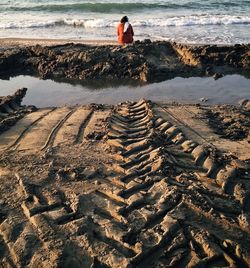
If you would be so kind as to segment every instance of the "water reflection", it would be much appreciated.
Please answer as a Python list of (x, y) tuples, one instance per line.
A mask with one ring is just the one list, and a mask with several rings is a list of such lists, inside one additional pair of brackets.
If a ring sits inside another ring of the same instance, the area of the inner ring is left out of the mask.
[(19, 76), (11, 78), (8, 80), (1, 80), (0, 95), (5, 95), (12, 94), (17, 88), (26, 87), (29, 89), (27, 95), (24, 100), (24, 104), (32, 104), (39, 107), (56, 106), (95, 103), (115, 104), (127, 100), (137, 100), (141, 98), (146, 98), (155, 101), (175, 101), (187, 103), (199, 103), (202, 98), (208, 100), (206, 104), (225, 103), (233, 104), (244, 98), (250, 98), (250, 84), (248, 78), (238, 75), (228, 75), (216, 81), (210, 77), (203, 78), (199, 77), (182, 78), (178, 77), (167, 81), (147, 85), (132, 81), (123, 81), (123, 86), (120, 81), (109, 80), (81, 81), (60, 79), (56, 81), (48, 80), (40, 80), (39, 78), (28, 76)]

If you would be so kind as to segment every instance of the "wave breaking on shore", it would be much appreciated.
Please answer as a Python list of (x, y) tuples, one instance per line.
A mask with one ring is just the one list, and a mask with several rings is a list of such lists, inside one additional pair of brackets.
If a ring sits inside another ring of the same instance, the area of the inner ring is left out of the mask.
[[(192, 15), (188, 16), (176, 16), (164, 19), (159, 19), (137, 20), (133, 21), (133, 27), (167, 27), (171, 26), (176, 27), (180, 26), (209, 25), (222, 25), (245, 24), (250, 24), (250, 17), (248, 16), (217, 15)], [(77, 26), (87, 28), (95, 28), (112, 27), (116, 27), (118, 23), (118, 20), (104, 19), (99, 18), (95, 19), (89, 19), (59, 18), (61, 19), (47, 20), (48, 21), (40, 20), (42, 21), (37, 20), (35, 21), (29, 20), (25, 22), (12, 22), (0, 23), (0, 29), (5, 29), (42, 28), (64, 26), (71, 26), (75, 27)]]

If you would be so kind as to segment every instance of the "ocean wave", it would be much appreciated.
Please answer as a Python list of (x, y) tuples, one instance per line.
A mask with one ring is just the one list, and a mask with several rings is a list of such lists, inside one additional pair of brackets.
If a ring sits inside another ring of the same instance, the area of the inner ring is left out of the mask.
[[(250, 24), (250, 16), (241, 16), (219, 15), (214, 16), (210, 15), (194, 15), (192, 16), (178, 16), (165, 19), (157, 19), (141, 20), (136, 20), (130, 21), (134, 27), (167, 27), (174, 26), (178, 27), (183, 26), (191, 26), (220, 25), (245, 24)], [(51, 20), (43, 22), (16, 22), (18, 23), (11, 22), (4, 24), (0, 24), (0, 29), (6, 29), (29, 28), (43, 28), (63, 26), (68, 26), (88, 28), (101, 28), (116, 27), (118, 22), (113, 20), (105, 19), (90, 19), (86, 20), (80, 19), (73, 19), (67, 18), (65, 19)]]
[(13, 12), (17, 13), (24, 12), (36, 12), (59, 13), (66, 13), (70, 12), (81, 13), (89, 12), (96, 13), (112, 13), (117, 12), (121, 13), (126, 12), (131, 13), (143, 10), (149, 11), (156, 10), (170, 11), (177, 10), (206, 10), (215, 11), (213, 10), (229, 11), (248, 12), (250, 7), (250, 0), (223, 0), (219, 1), (215, 0), (179, 0), (181, 1), (171, 0), (130, 0), (117, 1), (111, 0), (66, 0), (62, 1), (56, 0), (0, 0), (0, 12)]
[(123, 12), (124, 11), (131, 11), (135, 10), (135, 11), (143, 9), (177, 9), (181, 7), (187, 8), (187, 5), (181, 5), (173, 3), (164, 4), (154, 3), (142, 3), (138, 2), (130, 3), (95, 3), (89, 2), (91, 3), (76, 3), (72, 4), (68, 3), (62, 4), (43, 4), (27, 6), (12, 6), (6, 7), (6, 11), (35, 11), (58, 12), (62, 12), (75, 11), (79, 12), (81, 11), (85, 12), (106, 13), (112, 13), (115, 11)]
[(63, 20), (54, 20), (56, 21), (51, 20), (50, 21), (42, 22), (16, 22), (0, 23), (0, 29), (17, 29), (34, 28), (45, 28), (58, 26), (62, 25), (66, 25), (65, 24)]
[(61, 4), (51, 3), (23, 5), (9, 5), (5, 6), (5, 11), (9, 11), (26, 12), (31, 11), (38, 12), (36, 11), (53, 12), (70, 12), (74, 11), (79, 12), (109, 13), (118, 12), (128, 12), (139, 11), (144, 9), (149, 10), (159, 9), (164, 10), (169, 9), (173, 10), (184, 9), (212, 9), (223, 6), (226, 8), (233, 7), (241, 6), (242, 1), (231, 1), (223, 3), (214, 1), (214, 2), (207, 1), (206, 3), (202, 2), (192, 1), (187, 1), (178, 3), (173, 1), (167, 3), (162, 1), (142, 2), (135, 2), (131, 1), (123, 3), (111, 2), (104, 2), (100, 2), (72, 3), (67, 3)]
[[(250, 24), (250, 17), (248, 16), (241, 16), (219, 15), (215, 16), (211, 15), (195, 16), (197, 15), (193, 16), (189, 16), (175, 17), (169, 18), (165, 20), (150, 19), (150, 20), (143, 22), (139, 22), (139, 26), (158, 26), (162, 27), (173, 26), (184, 26), (205, 25), (222, 25), (243, 24)], [(137, 26), (136, 21), (134, 25), (135, 26)]]
[[(182, 26), (205, 25), (219, 25), (242, 24), (250, 24), (250, 17), (246, 16), (230, 16), (228, 15), (222, 16), (187, 16), (173, 17), (165, 19), (160, 19), (138, 20), (132, 21), (133, 26), (138, 27), (157, 27), (178, 26)], [(88, 28), (93, 28), (112, 27), (116, 26), (117, 22), (109, 20), (102, 19), (84, 20), (72, 20), (64, 20), (64, 23), (68, 25), (81, 26)]]

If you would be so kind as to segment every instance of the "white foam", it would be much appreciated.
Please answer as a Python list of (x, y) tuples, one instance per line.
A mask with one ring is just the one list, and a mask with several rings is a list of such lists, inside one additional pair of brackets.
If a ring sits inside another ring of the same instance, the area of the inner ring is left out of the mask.
[[(205, 25), (219, 25), (242, 24), (250, 24), (250, 16), (241, 16), (219, 15), (215, 16), (211, 15), (196, 15), (192, 16), (187, 16), (173, 17), (165, 19), (160, 19), (138, 20), (130, 21), (134, 27), (155, 27), (182, 26)], [(66, 25), (82, 26), (86, 28), (94, 28), (115, 27), (119, 22), (105, 19), (83, 20), (79, 19), (77, 20), (69, 19), (65, 19), (64, 21)]]
[(50, 21), (31, 22), (33, 21), (27, 22), (15, 22), (1, 23), (0, 25), (0, 29), (16, 29), (33, 28), (43, 28), (52, 27), (63, 23), (63, 21), (61, 20), (49, 20)]
[(219, 15), (216, 16), (210, 15), (194, 16), (196, 15), (192, 16), (189, 16), (173, 17), (165, 19), (150, 19), (146, 21), (137, 21), (133, 22), (133, 25), (136, 26), (141, 27), (139, 26), (149, 27), (160, 26), (158, 27), (177, 26), (183, 26), (204, 25), (220, 25), (241, 24), (250, 24), (250, 17), (248, 16), (241, 16)]
[(117, 21), (114, 21), (106, 19), (92, 19), (88, 20), (76, 19), (64, 19), (64, 23), (67, 25), (80, 26), (82, 26), (86, 28), (94, 28), (113, 27), (117, 25)]
[[(174, 26), (178, 27), (183, 26), (206, 25), (221, 25), (244, 24), (250, 24), (250, 16), (243, 16), (221, 15), (194, 15), (190, 16), (179, 16), (167, 18), (154, 18), (146, 20), (134, 20), (130, 23), (135, 27), (163, 27)], [(50, 20), (46, 21), (29, 21), (25, 22), (21, 21), (15, 22), (0, 23), (0, 29), (35, 28), (43, 28), (57, 26), (61, 25), (76, 26), (87, 28), (101, 28), (116, 27), (118, 22), (119, 21), (108, 19), (75, 19), (67, 18), (63, 19), (59, 18), (59, 19)]]

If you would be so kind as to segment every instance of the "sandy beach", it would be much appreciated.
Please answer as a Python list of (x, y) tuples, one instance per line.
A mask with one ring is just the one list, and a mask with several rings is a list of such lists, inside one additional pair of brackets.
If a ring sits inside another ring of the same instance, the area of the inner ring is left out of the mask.
[[(0, 7), (0, 232), (0, 268), (229, 268), (250, 268), (250, 54), (250, 0), (139, 0), (114, 1), (110, 0), (1, 0)], [(130, 44), (118, 45), (117, 31), (121, 42)]]
[[(243, 99), (236, 105), (206, 105), (206, 100), (198, 104), (183, 104), (176, 102), (166, 102), (163, 96), (160, 102), (143, 99), (136, 101), (122, 101), (113, 105), (102, 104), (101, 97), (99, 104), (92, 103), (41, 108), (22, 104), (28, 89), (22, 88), (10, 95), (0, 97), (0, 267), (80, 267), (124, 267), (250, 267), (250, 261), (250, 110), (250, 98)], [(26, 76), (53, 80), (65, 78), (75, 81), (120, 81), (130, 80), (149, 85), (178, 77), (210, 77), (216, 81), (226, 75), (239, 74), (249, 77), (250, 63), (250, 45), (193, 45), (162, 41), (136, 41), (133, 45), (121, 46), (109, 41), (91, 41), (60, 39), (28, 39), (9, 38), (0, 40), (0, 76), (7, 80), (14, 76)]]

